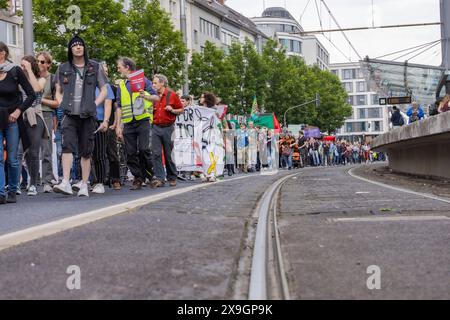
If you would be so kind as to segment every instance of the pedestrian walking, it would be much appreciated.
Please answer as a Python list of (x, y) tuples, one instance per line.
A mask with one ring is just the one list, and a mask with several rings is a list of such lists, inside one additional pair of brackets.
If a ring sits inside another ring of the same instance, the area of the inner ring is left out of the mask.
[[(19, 184), (19, 163), (18, 159), (19, 139), (19, 130), (17, 121), (21, 114), (31, 106), (36, 98), (34, 91), (21, 68), (13, 63), (9, 58), (9, 49), (5, 43), (0, 42), (0, 156), (0, 204), (11, 203), (17, 202), (16, 195)], [(26, 98), (22, 100), (22, 94), (19, 88), (19, 84), (26, 94)], [(8, 178), (5, 180), (5, 160), (8, 163), (7, 168)], [(5, 191), (5, 182), (7, 182), (9, 187), (7, 195)], [(6, 148), (6, 160), (3, 155)], [(5, 146), (2, 142), (5, 141)]]
[[(74, 194), (69, 180), (73, 161), (73, 153), (77, 152), (81, 158), (82, 180), (73, 186), (73, 190), (78, 192), (78, 196), (89, 196), (88, 184), (91, 168), (91, 159), (94, 148), (94, 138), (96, 127), (96, 118), (97, 106), (103, 103), (107, 94), (107, 77), (98, 63), (89, 59), (87, 49), (84, 41), (80, 36), (75, 36), (68, 42), (68, 62), (61, 64), (58, 69), (55, 80), (56, 84), (56, 98), (64, 114), (62, 122), (62, 153), (63, 179), (61, 183), (54, 187), (54, 192), (70, 195)], [(96, 88), (100, 88), (100, 94), (96, 97), (95, 93)]]
[[(117, 92), (117, 105), (120, 110), (121, 119), (118, 119), (116, 132), (119, 138), (123, 137), (125, 145), (127, 161), (127, 165), (134, 178), (131, 190), (140, 190), (143, 184), (147, 178), (151, 179), (153, 175), (153, 168), (150, 145), (151, 116), (153, 104), (159, 100), (157, 93), (153, 88), (150, 80), (144, 77), (145, 88), (138, 90), (132, 90), (131, 82), (129, 76), (137, 70), (135, 62), (131, 58), (124, 57), (117, 60), (117, 71), (126, 79), (120, 81)], [(121, 125), (123, 123), (123, 132)]]
[[(152, 182), (152, 187), (156, 188), (164, 186), (166, 177), (171, 186), (176, 186), (177, 173), (176, 168), (171, 155), (173, 147), (172, 135), (174, 131), (174, 125), (176, 120), (176, 116), (184, 112), (179, 96), (168, 87), (168, 80), (166, 76), (161, 74), (156, 74), (153, 79), (153, 85), (159, 96), (159, 101), (155, 102), (153, 115), (152, 151), (153, 155), (154, 173), (155, 177)], [(162, 160), (162, 152), (164, 152), (165, 166), (165, 172)]]

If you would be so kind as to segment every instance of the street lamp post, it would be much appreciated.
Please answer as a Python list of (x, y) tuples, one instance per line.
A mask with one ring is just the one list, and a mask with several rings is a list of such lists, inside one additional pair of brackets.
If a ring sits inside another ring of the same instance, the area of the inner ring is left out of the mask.
[(284, 127), (287, 127), (286, 118), (286, 116), (287, 112), (293, 109), (301, 107), (311, 103), (316, 103), (316, 107), (319, 107), (320, 105), (320, 96), (317, 92), (316, 94), (316, 98), (315, 99), (304, 103), (300, 105), (294, 106), (287, 109), (284, 114)]
[[(185, 0), (181, 0), (180, 3), (180, 28), (183, 35), (183, 40), (186, 46), (187, 48), (188, 46), (187, 33), (187, 28), (186, 7), (186, 2)], [(183, 94), (185, 95), (189, 94), (189, 86), (188, 69), (189, 59), (188, 54), (186, 54), (183, 69), (183, 77), (184, 81), (183, 88)]]
[(33, 21), (32, 4), (32, 0), (23, 0), (23, 22), (24, 44), (24, 51), (25, 55), (34, 55), (34, 47), (33, 42), (34, 44), (33, 29)]

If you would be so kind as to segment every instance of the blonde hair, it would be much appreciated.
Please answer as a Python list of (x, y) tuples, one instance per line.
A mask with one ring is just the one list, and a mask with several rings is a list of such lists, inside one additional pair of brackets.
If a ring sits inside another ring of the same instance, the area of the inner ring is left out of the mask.
[(36, 56), (37, 59), (39, 56), (43, 56), (44, 57), (46, 61), (49, 65), (47, 68), (49, 70), (50, 70), (52, 62), (53, 62), (53, 58), (51, 54), (50, 53), (46, 51), (41, 51), (43, 52), (39, 52)]

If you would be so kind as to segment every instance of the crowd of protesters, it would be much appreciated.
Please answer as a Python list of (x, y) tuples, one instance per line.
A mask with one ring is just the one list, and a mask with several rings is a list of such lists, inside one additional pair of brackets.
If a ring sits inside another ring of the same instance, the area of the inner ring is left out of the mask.
[[(117, 191), (123, 188), (127, 176), (132, 180), (130, 190), (139, 190), (148, 184), (154, 188), (177, 185), (177, 180), (201, 178), (205, 182), (215, 182), (219, 177), (215, 173), (193, 172), (178, 172), (172, 157), (174, 126), (177, 116), (183, 113), (185, 107), (195, 105), (191, 96), (180, 96), (169, 88), (169, 79), (160, 73), (144, 79), (145, 85), (137, 91), (133, 90), (130, 77), (138, 68), (132, 59), (125, 57), (118, 58), (116, 67), (121, 79), (113, 83), (108, 78), (109, 71), (106, 63), (89, 58), (86, 43), (78, 35), (69, 40), (67, 61), (60, 64), (55, 74), (49, 73), (54, 63), (49, 52), (41, 52), (34, 56), (24, 56), (19, 66), (10, 61), (8, 47), (0, 41), (0, 179), (0, 204), (15, 203), (24, 189), (28, 196), (51, 192), (88, 197), (90, 193), (103, 194), (107, 185)], [(297, 137), (286, 131), (276, 135), (271, 129), (254, 125), (253, 121), (240, 123), (220, 118), (223, 137), (225, 175), (311, 166), (331, 166), (362, 163), (385, 159), (384, 155), (371, 152), (369, 144), (351, 143), (344, 141), (326, 141), (322, 139), (306, 138), (301, 131)], [(197, 103), (204, 107), (217, 109), (219, 99), (211, 92), (204, 92)], [(55, 169), (53, 158), (56, 153)]]

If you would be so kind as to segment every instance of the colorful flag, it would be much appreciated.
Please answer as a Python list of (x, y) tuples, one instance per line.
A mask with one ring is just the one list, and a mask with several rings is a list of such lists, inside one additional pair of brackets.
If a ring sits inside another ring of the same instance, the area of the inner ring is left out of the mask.
[(259, 114), (259, 110), (257, 101), (256, 94), (253, 99), (251, 114), (251, 116), (254, 120), (256, 119), (258, 114)]

